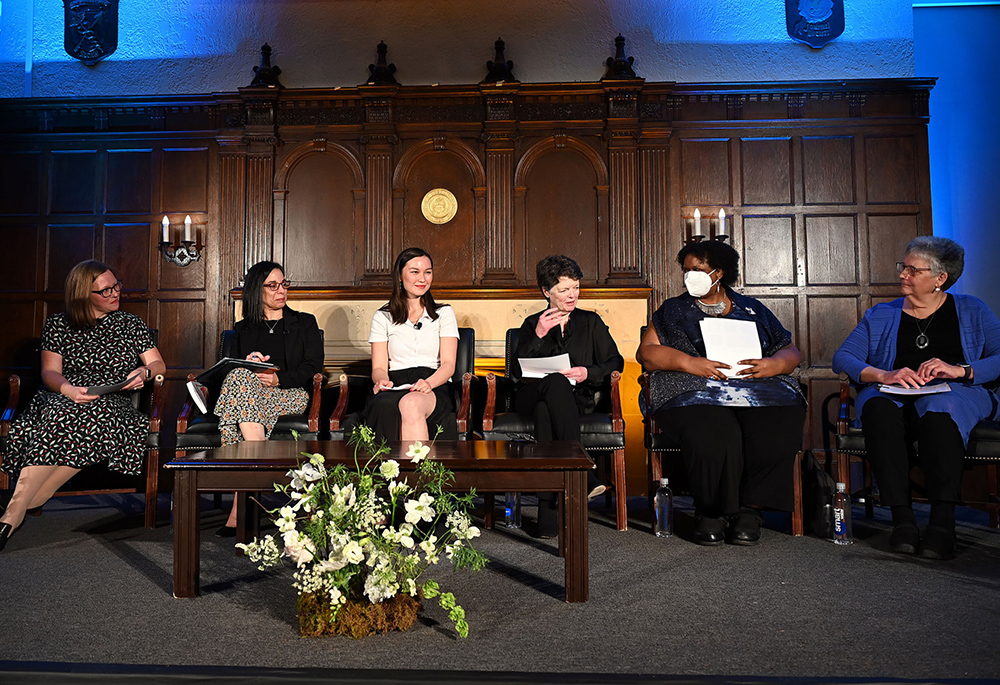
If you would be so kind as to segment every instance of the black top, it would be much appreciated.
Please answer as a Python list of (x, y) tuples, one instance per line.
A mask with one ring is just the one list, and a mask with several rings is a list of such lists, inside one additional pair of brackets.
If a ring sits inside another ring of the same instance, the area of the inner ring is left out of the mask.
[(255, 350), (272, 356), (269, 361), (278, 366), (279, 388), (303, 387), (311, 390), (313, 374), (322, 372), (324, 357), (322, 333), (313, 315), (296, 311), (286, 306), (283, 310), (283, 317), (274, 328), (274, 334), (270, 333), (271, 322), (253, 326), (244, 320), (235, 323), (235, 333), (229, 357), (244, 358)]
[[(961, 342), (958, 316), (954, 300), (951, 296), (947, 294), (945, 303), (932, 315), (933, 319), (918, 319), (902, 311), (896, 342), (897, 353), (892, 369), (909, 368), (916, 371), (923, 362), (933, 358), (938, 358), (948, 364), (957, 365), (966, 362)], [(928, 346), (922, 350), (917, 347), (916, 339), (922, 333), (928, 338)]]
[(624, 361), (606, 325), (598, 314), (589, 310), (573, 309), (564, 330), (557, 325), (550, 329), (544, 338), (537, 338), (535, 328), (542, 312), (535, 313), (525, 319), (519, 331), (518, 343), (511, 361), (511, 375), (514, 380), (521, 381), (521, 370), (517, 358), (546, 357), (568, 353), (572, 366), (585, 366), (588, 371), (587, 381), (575, 385), (574, 392), (584, 411), (592, 411), (594, 393), (602, 387), (613, 371), (621, 372), (624, 368)]

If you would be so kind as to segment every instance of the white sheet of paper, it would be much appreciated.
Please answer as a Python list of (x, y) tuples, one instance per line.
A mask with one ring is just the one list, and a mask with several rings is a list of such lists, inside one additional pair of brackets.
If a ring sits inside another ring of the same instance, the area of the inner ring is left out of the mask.
[[(558, 373), (564, 370), (571, 368), (571, 362), (568, 354), (565, 353), (560, 355), (548, 357), (524, 358), (518, 358), (521, 369), (523, 378), (542, 378), (552, 373)], [(575, 381), (570, 378), (570, 384), (575, 385)]]
[(947, 383), (938, 383), (940, 384), (927, 385), (916, 388), (906, 388), (899, 386), (880, 384), (879, 391), (887, 394), (909, 396), (915, 396), (933, 394), (937, 394), (945, 392), (950, 392), (951, 388)]
[(701, 320), (700, 325), (708, 359), (728, 364), (733, 368), (721, 370), (730, 378), (737, 377), (738, 372), (749, 366), (736, 364), (741, 360), (762, 358), (762, 353), (756, 323), (749, 321), (709, 317)]

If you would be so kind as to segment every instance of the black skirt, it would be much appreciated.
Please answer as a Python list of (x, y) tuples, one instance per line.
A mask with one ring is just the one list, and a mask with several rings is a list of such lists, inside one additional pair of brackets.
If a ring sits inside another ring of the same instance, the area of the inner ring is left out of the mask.
[[(399, 441), (401, 425), (398, 403), (407, 392), (389, 390), (370, 395), (364, 409), (361, 413), (361, 420), (375, 431), (376, 438), (388, 441)], [(457, 422), (448, 382), (432, 390), (436, 400), (435, 408), (427, 419), (428, 433), (432, 440), (435, 436), (443, 440), (458, 440)], [(395, 386), (412, 383), (429, 377), (437, 371), (428, 367), (413, 367), (389, 372), (389, 377)], [(439, 425), (442, 433), (437, 434)]]

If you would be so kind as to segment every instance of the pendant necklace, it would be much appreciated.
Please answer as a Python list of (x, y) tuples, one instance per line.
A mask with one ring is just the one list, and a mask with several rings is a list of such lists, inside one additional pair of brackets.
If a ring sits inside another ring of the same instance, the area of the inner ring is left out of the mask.
[(929, 337), (925, 334), (941, 305), (939, 305), (930, 316), (925, 319), (926, 325), (921, 328), (920, 324), (921, 320), (915, 318), (915, 322), (918, 330), (918, 335), (915, 339), (915, 344), (917, 348), (921, 350), (926, 349), (929, 345)]
[(282, 319), (279, 319), (275, 320), (273, 325), (268, 324), (268, 322), (265, 318), (264, 322), (265, 324), (269, 329), (269, 334), (273, 335), (274, 331), (274, 330), (277, 325), (281, 320)]

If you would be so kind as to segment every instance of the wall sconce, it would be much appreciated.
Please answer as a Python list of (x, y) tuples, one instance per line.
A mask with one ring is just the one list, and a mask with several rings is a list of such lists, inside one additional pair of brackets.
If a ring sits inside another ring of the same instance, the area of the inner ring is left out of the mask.
[(162, 238), (159, 244), (159, 248), (167, 262), (175, 264), (180, 267), (188, 266), (191, 262), (200, 260), (201, 252), (195, 247), (196, 241), (192, 232), (192, 221), (190, 215), (185, 216), (183, 235), (179, 245), (171, 246), (170, 229), (170, 220), (165, 214), (162, 220)]
[(708, 218), (703, 224), (700, 209), (696, 208), (692, 219), (688, 218), (683, 219), (683, 230), (687, 237), (685, 243), (699, 242), (708, 238), (724, 242), (728, 242), (732, 234), (731, 229), (731, 217), (727, 217), (724, 209), (720, 209), (718, 218)]

